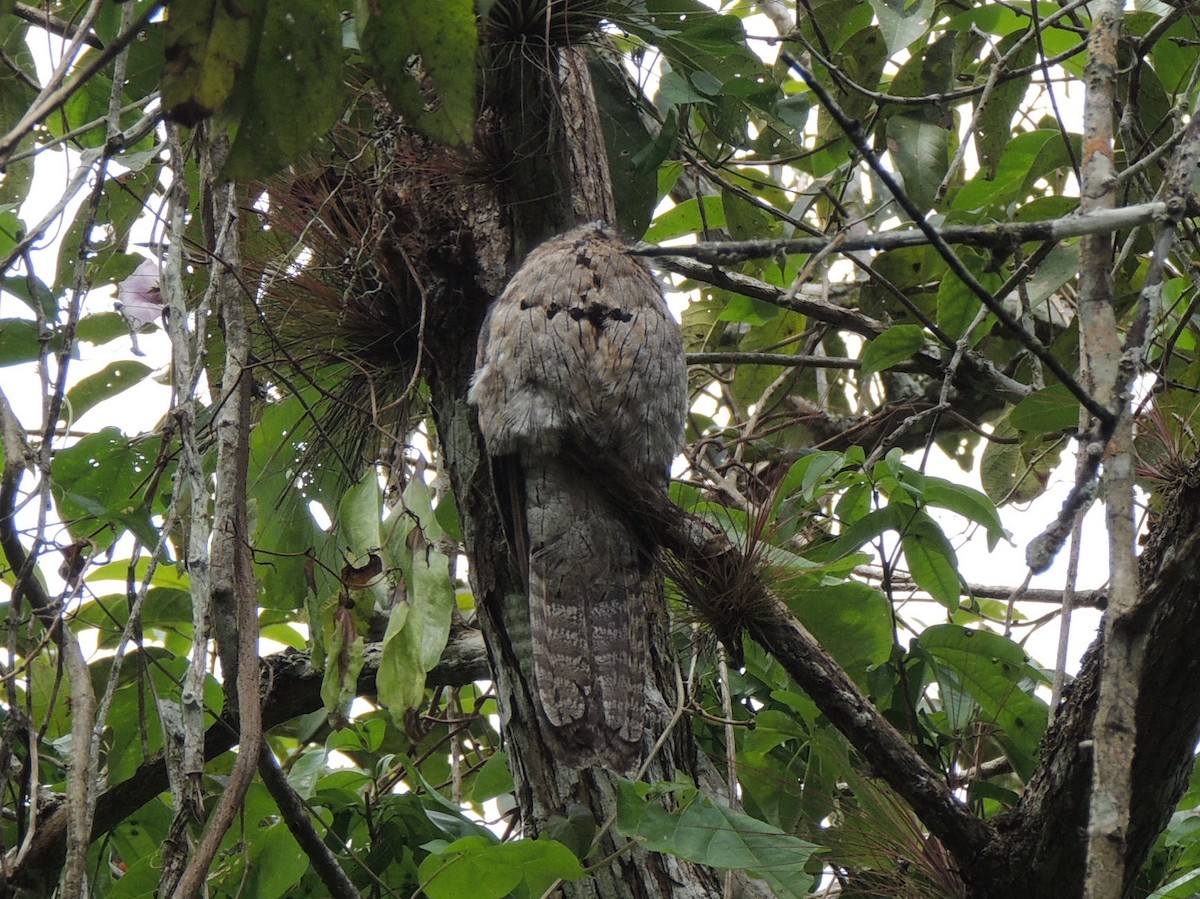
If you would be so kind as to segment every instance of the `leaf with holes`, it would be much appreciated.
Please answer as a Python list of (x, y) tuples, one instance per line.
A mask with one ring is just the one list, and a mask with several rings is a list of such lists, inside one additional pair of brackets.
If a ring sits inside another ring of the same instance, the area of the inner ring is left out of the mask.
[(473, 0), (441, 0), (437, 4), (381, 3), (358, 0), (355, 17), (360, 45), (385, 96), (415, 125), (431, 137), (451, 145), (466, 146), (473, 141), (476, 110), (476, 68), (474, 61), (478, 44)]

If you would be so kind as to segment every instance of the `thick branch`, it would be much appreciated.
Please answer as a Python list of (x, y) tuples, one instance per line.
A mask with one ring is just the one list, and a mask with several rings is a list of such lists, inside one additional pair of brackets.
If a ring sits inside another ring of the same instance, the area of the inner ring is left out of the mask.
[[(728, 265), (755, 259), (769, 259), (781, 254), (809, 254), (833, 251), (841, 253), (868, 250), (886, 251), (906, 247), (927, 245), (932, 242), (928, 234), (922, 230), (905, 229), (858, 235), (839, 234), (833, 236), (712, 242), (702, 242), (687, 246), (658, 246), (642, 245), (630, 251), (636, 255), (651, 257), (677, 257), (688, 258), (711, 265)], [(1169, 213), (1165, 202), (1156, 201), (1118, 208), (1098, 210), (1089, 213), (1033, 222), (1007, 222), (968, 226), (953, 226), (937, 229), (942, 241), (949, 245), (964, 245), (1003, 249), (1022, 243), (1049, 240), (1055, 241), (1092, 234), (1109, 234), (1162, 220)]]
[[(756, 598), (739, 602), (737, 625), (744, 627), (749, 636), (770, 652), (883, 779), (900, 795), (965, 870), (995, 836), (988, 824), (973, 814), (954, 794), (941, 775), (933, 769), (865, 697), (851, 679), (762, 582), (743, 582), (737, 593), (757, 592)], [(628, 510), (649, 537), (694, 571), (692, 576), (712, 581), (714, 596), (731, 595), (722, 587), (733, 572), (745, 572), (746, 563), (740, 551), (723, 533), (674, 506), (669, 499), (639, 479), (621, 460), (578, 449), (576, 455), (582, 470), (592, 470), (598, 483), (606, 484), (615, 505)], [(714, 609), (717, 616), (728, 610)]]

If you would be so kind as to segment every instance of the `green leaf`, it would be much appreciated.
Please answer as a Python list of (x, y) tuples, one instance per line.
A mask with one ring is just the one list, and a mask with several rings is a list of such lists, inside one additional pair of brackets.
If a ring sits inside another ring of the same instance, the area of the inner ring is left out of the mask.
[[(157, 461), (160, 442), (157, 438), (127, 438), (114, 426), (84, 437), (74, 445), (58, 452), (51, 463), (51, 487), (61, 516), (74, 536), (94, 540), (100, 550), (107, 548), (121, 532), (129, 529), (147, 548), (157, 545), (159, 532), (150, 519), (151, 509), (147, 508), (143, 494)], [(167, 477), (160, 482), (170, 483)]]
[(1041, 389), (1021, 400), (1010, 412), (1009, 421), (1014, 428), (1037, 434), (1051, 434), (1074, 430), (1079, 427), (1080, 421), (1079, 403), (1064, 385), (1056, 383)]
[(981, 524), (987, 529), (989, 550), (993, 549), (1000, 539), (1010, 539), (1010, 535), (1003, 525), (995, 505), (985, 494), (970, 487), (930, 476), (925, 476), (922, 491), (923, 498), (927, 504), (952, 511), (971, 521)]
[(345, 492), (338, 508), (336, 523), (338, 545), (347, 555), (347, 561), (359, 567), (367, 560), (368, 554), (380, 551), (383, 544), (381, 523), (382, 509), (382, 492), (380, 488), (378, 475), (373, 468), (369, 468), (359, 481)]
[(383, 640), (383, 653), (377, 678), (379, 698), (399, 724), (406, 711), (418, 706), (423, 699), (426, 673), (437, 664), (448, 639), (452, 614), (456, 604), (454, 584), (450, 574), (450, 560), (439, 547), (439, 540), (443, 535), (432, 506), (432, 491), (422, 478), (414, 476), (406, 487), (402, 501), (388, 518), (388, 562), (403, 570), (406, 593), (396, 599)]
[(953, 548), (937, 524), (926, 513), (918, 511), (901, 534), (901, 543), (910, 573), (918, 586), (927, 592), (935, 599), (952, 610), (957, 609), (960, 593), (960, 582), (957, 570), (957, 560)]
[[(735, 812), (712, 801), (687, 784), (657, 783), (653, 788), (624, 779), (619, 779), (616, 830), (653, 851), (666, 852), (686, 860), (715, 867), (744, 870), (768, 883), (779, 897), (802, 897), (813, 884), (813, 877), (804, 870), (809, 858), (819, 847), (747, 815)], [(679, 807), (668, 812), (656, 794), (674, 792)]]
[(1200, 890), (1200, 870), (1193, 870), (1182, 875), (1163, 885), (1150, 894), (1146, 899), (1192, 899)]
[(671, 114), (656, 138), (650, 134), (642, 118), (642, 112), (627, 88), (624, 71), (597, 57), (591, 57), (589, 65), (605, 143), (619, 225), (628, 238), (637, 239), (645, 232), (659, 199), (657, 169), (674, 147), (678, 133), (678, 117)]
[(230, 98), (238, 75), (246, 65), (250, 49), (256, 10), (262, 0), (244, 0), (234, 3), (223, 0), (192, 0), (171, 5), (166, 22), (165, 55), (161, 83), (163, 109), (167, 117), (190, 127), (223, 107)]
[(693, 86), (692, 82), (676, 72), (668, 72), (661, 80), (659, 84), (659, 95), (661, 99), (671, 104), (680, 105), (712, 102), (708, 94), (702, 92)]
[(477, 37), (473, 0), (444, 0), (432, 5), (401, 2), (382, 3), (358, 0), (355, 19), (361, 47), (385, 96), (406, 118), (431, 137), (451, 145), (466, 146), (473, 142), (476, 113), (476, 65)]
[(870, 0), (870, 5), (877, 17), (890, 55), (905, 49), (916, 40), (927, 35), (934, 6), (933, 0)]
[(889, 658), (893, 640), (891, 610), (886, 598), (877, 590), (855, 581), (814, 585), (794, 585), (783, 579), (778, 587), (782, 597), (803, 625), (815, 636), (822, 647), (832, 655), (845, 670), (858, 680), (864, 679), (870, 666), (881, 664)]
[[(318, 601), (331, 595), (338, 587), (335, 575), (345, 561), (330, 535), (318, 526), (308, 506), (317, 501), (332, 515), (340, 499), (338, 477), (330, 466), (308, 459), (309, 464), (303, 465), (311, 436), (306, 420), (305, 404), (313, 401), (311, 394), (303, 398), (295, 397), (266, 406), (250, 438), (250, 499), (258, 513), (253, 524), (256, 551), (256, 573), (262, 589), (260, 602), (268, 608), (291, 610), (308, 604), (315, 653), (319, 655), (324, 645)], [(314, 665), (320, 668), (320, 659), (314, 659)]]
[(337, 5), (323, 0), (273, 0), (268, 4), (251, 70), (238, 81), (238, 102), (243, 103), (237, 133), (220, 177), (244, 180), (263, 177), (282, 169), (312, 147), (339, 118), (343, 107), (341, 29)]
[(902, 177), (904, 191), (922, 211), (932, 209), (938, 188), (949, 167), (949, 149), (950, 133), (935, 109), (896, 113), (888, 118), (886, 127), (889, 150)]
[(76, 337), (80, 340), (88, 342), (94, 345), (102, 345), (120, 337), (129, 334), (129, 327), (125, 322), (121, 315), (115, 312), (106, 312), (85, 316), (79, 320), (76, 330)]
[[(1027, 440), (1022, 439), (1017, 442), (999, 442), (995, 439), (986, 441), (980, 462), (980, 479), (985, 492), (997, 505), (1027, 502), (1039, 496), (1045, 491), (1051, 473), (1058, 464), (1066, 438), (1048, 441), (1039, 434)], [(1021, 436), (1009, 420), (1009, 413), (1005, 412), (993, 424), (993, 436), (999, 438), (1017, 438)]]
[[(41, 349), (37, 324), (33, 320), (9, 318), (0, 320), (0, 366), (4, 366), (30, 362), (38, 359)], [(55, 336), (50, 348), (61, 345), (61, 339)]]
[(726, 225), (725, 213), (720, 196), (706, 196), (699, 199), (693, 198), (673, 206), (654, 219), (644, 238), (646, 242), (655, 244), (693, 233), (703, 233), (707, 230), (723, 229)]
[[(982, 173), (988, 178), (994, 178), (999, 164), (1013, 135), (1012, 121), (1025, 98), (1032, 79), (1032, 73), (1018, 77), (1009, 77), (997, 83), (980, 109), (977, 100), (978, 126), (975, 141), (979, 153)], [(1008, 57), (1005, 63), (1013, 69), (1023, 69), (1032, 63), (1036, 54), (1036, 41), (1027, 41), (1015, 57), (1009, 57), (1008, 53), (1016, 42), (1024, 38), (1024, 33), (1014, 33), (1005, 36), (996, 46), (994, 54)]]
[(865, 383), (871, 376), (900, 362), (909, 360), (925, 347), (925, 332), (919, 325), (894, 325), (869, 342), (863, 353), (860, 375), (860, 383)]
[(948, 686), (944, 692), (956, 690), (966, 691), (978, 706), (985, 721), (999, 729), (996, 737), (1018, 774), (1027, 781), (1034, 770), (1039, 744), (1048, 722), (1048, 708), (1045, 702), (1032, 693), (1034, 672), (1020, 646), (1008, 638), (984, 630), (973, 630), (956, 625), (937, 625), (927, 628), (918, 639), (918, 646), (938, 661), (937, 677)]
[(67, 392), (63, 413), (73, 424), (85, 413), (99, 403), (114, 396), (145, 379), (153, 371), (150, 367), (140, 362), (129, 360), (111, 363), (99, 372), (81, 380)]
[(514, 782), (508, 767), (506, 752), (496, 750), (475, 773), (470, 790), (470, 799), (472, 803), (480, 804), (496, 797), (514, 791)]
[(957, 192), (953, 199), (953, 208), (963, 210), (974, 210), (1002, 203), (1008, 203), (1023, 199), (1020, 195), (1043, 149), (1050, 141), (1061, 139), (1057, 131), (1039, 130), (1010, 137), (1005, 147), (993, 178), (987, 178), (987, 172), (982, 170)]
[(259, 899), (277, 899), (292, 894), (292, 888), (296, 886), (307, 869), (307, 865), (297, 864), (296, 860), (304, 855), (295, 838), (285, 824), (277, 823), (254, 835), (254, 839), (249, 843), (251, 876), (245, 886), (246, 895), (251, 895)]
[[(954, 341), (960, 339), (975, 319), (981, 307), (981, 303), (977, 296), (957, 276), (951, 276), (942, 279), (937, 292), (937, 307), (936, 320), (939, 327)], [(973, 345), (983, 336), (979, 327), (969, 342)], [(969, 257), (967, 253), (960, 253), (960, 258)], [(978, 276), (978, 271), (971, 272)]]
[(539, 896), (558, 879), (573, 881), (582, 878), (585, 873), (577, 858), (562, 844), (549, 839), (525, 839), (499, 844), (489, 837), (473, 836), (454, 841), (422, 862), (419, 869), (422, 889), (429, 899), (460, 899), (469, 895), (473, 899), (502, 899), (523, 885), (530, 896)]

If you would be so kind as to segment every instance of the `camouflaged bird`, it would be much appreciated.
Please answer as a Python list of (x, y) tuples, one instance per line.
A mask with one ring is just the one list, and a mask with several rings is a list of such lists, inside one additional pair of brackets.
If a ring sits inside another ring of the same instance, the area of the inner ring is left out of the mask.
[(666, 489), (670, 465), (681, 444), (686, 406), (686, 371), (681, 334), (650, 271), (607, 226), (593, 222), (549, 240), (533, 250), (489, 312), (482, 329), (469, 401), (476, 406), (509, 536), (527, 581), (534, 670), (542, 711), (564, 760), (578, 765), (599, 764), (617, 771), (631, 771), (640, 759), (649, 668), (646, 606), (653, 596), (653, 547), (647, 545), (594, 482), (592, 473), (563, 458), (564, 446), (613, 453), (638, 473)]

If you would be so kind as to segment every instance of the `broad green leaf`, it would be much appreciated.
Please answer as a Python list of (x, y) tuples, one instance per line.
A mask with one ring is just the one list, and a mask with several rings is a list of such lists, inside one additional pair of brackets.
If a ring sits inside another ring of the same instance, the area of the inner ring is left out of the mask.
[(903, 189), (920, 210), (927, 211), (933, 207), (936, 192), (948, 170), (950, 132), (934, 110), (895, 113), (888, 118), (886, 127), (889, 151), (903, 180)]
[(1057, 131), (1041, 130), (1017, 135), (1009, 139), (993, 177), (988, 179), (986, 172), (980, 171), (952, 197), (954, 209), (972, 210), (994, 205), (1015, 202), (1021, 199), (1022, 190), (1032, 172), (1036, 171), (1036, 163), (1044, 147), (1050, 142), (1061, 138)]
[[(974, 140), (980, 157), (982, 175), (990, 179), (995, 178), (998, 166), (1013, 136), (1012, 121), (1025, 97), (1032, 79), (1032, 73), (1023, 76), (1005, 78), (996, 84), (978, 113), (978, 129)], [(1026, 41), (1022, 50), (1006, 64), (1012, 69), (1023, 69), (1033, 62), (1036, 52), (1036, 41)], [(1016, 41), (1025, 37), (1024, 29), (1004, 37), (995, 47), (995, 55), (1006, 55)], [(992, 4), (992, 8), (999, 8), (999, 4)]]
[[(127, 438), (114, 426), (82, 438), (74, 445), (58, 452), (51, 463), (51, 487), (61, 516), (74, 536), (93, 540), (99, 549), (106, 549), (124, 530), (129, 530), (147, 547), (157, 546), (159, 532), (150, 519), (150, 513), (158, 509), (147, 508), (144, 492), (156, 465), (160, 443), (157, 437)], [(169, 475), (160, 482), (170, 483)]]
[(292, 891), (306, 871), (306, 865), (296, 863), (297, 859), (303, 857), (303, 852), (286, 824), (274, 823), (263, 832), (256, 833), (248, 848), (251, 856), (250, 876), (245, 885), (246, 893), (260, 899), (275, 899), (294, 894)]
[(807, 557), (817, 561), (837, 559), (852, 553), (889, 530), (899, 532), (904, 526), (906, 519), (902, 516), (900, 507), (896, 505), (890, 505), (869, 511), (861, 517), (851, 522), (844, 522), (841, 534), (833, 541), (809, 549), (804, 553)]
[[(961, 338), (976, 317), (981, 307), (981, 302), (974, 292), (967, 287), (960, 278), (951, 275), (942, 279), (937, 292), (937, 324), (954, 340)], [(959, 258), (982, 285), (993, 292), (1001, 286), (1003, 280), (994, 272), (987, 270), (986, 260), (974, 252), (959, 250)], [(989, 320), (984, 318), (981, 326), (977, 326), (969, 341), (969, 345), (973, 347), (984, 337), (989, 326)]]
[(1046, 703), (1031, 692), (1034, 674), (1021, 647), (1008, 638), (987, 631), (970, 629), (954, 625), (935, 625), (924, 630), (917, 641), (920, 648), (938, 661), (938, 682), (945, 682), (948, 690), (961, 689), (978, 704), (983, 721), (998, 728), (996, 738), (1021, 778), (1027, 781), (1033, 771), (1041, 738), (1047, 726), (1048, 710)]
[(953, 548), (937, 524), (925, 512), (917, 512), (901, 533), (901, 543), (910, 573), (918, 586), (929, 593), (936, 600), (952, 610), (957, 608), (960, 592), (960, 581), (957, 570), (957, 560)]
[(922, 495), (927, 504), (952, 511), (971, 521), (981, 524), (987, 529), (989, 549), (993, 549), (1000, 539), (1006, 539), (1010, 536), (1003, 526), (996, 507), (986, 495), (972, 488), (934, 477), (926, 476), (922, 488)]
[(775, 234), (777, 219), (764, 205), (757, 205), (734, 191), (728, 190), (722, 192), (722, 204), (724, 208), (727, 228), (732, 239), (739, 240), (768, 236)]
[(594, 56), (589, 63), (597, 105), (599, 109), (619, 225), (627, 238), (638, 239), (645, 232), (659, 199), (657, 174), (659, 166), (673, 149), (678, 132), (678, 118), (671, 115), (657, 136), (651, 135), (642, 118), (642, 112), (626, 86), (624, 72)]
[(818, 485), (825, 484), (845, 463), (845, 458), (840, 452), (818, 451), (803, 456), (793, 464), (781, 482), (778, 491), (780, 500), (793, 496), (798, 490), (806, 499), (814, 499), (814, 491)]
[(343, 107), (341, 30), (337, 5), (323, 0), (274, 0), (268, 3), (252, 66), (238, 82), (237, 89), (241, 113), (235, 138), (221, 176), (241, 180), (264, 177), (283, 168), (313, 146), (339, 118)]
[(145, 379), (153, 370), (142, 362), (126, 360), (111, 363), (99, 372), (81, 380), (67, 392), (63, 413), (71, 422), (75, 422), (90, 409), (99, 403), (112, 397)]
[(355, 18), (360, 45), (385, 96), (410, 121), (433, 138), (449, 144), (467, 146), (473, 142), (476, 113), (476, 57), (477, 40), (473, 0), (441, 0), (435, 6), (400, 2), (384, 3), (358, 0)]
[(871, 376), (900, 362), (909, 360), (925, 347), (925, 332), (919, 325), (894, 325), (870, 341), (863, 352), (860, 374), (860, 383), (865, 383)]
[(425, 676), (438, 662), (448, 639), (452, 614), (456, 604), (454, 583), (450, 575), (450, 561), (437, 542), (443, 535), (436, 519), (429, 487), (421, 477), (413, 477), (406, 488), (401, 502), (387, 520), (388, 557), (403, 571), (406, 591), (395, 599), (383, 641), (383, 653), (377, 678), (379, 697), (399, 724), (406, 711), (419, 705), (424, 695)]
[(539, 896), (557, 880), (573, 881), (582, 878), (585, 873), (577, 858), (562, 844), (550, 839), (523, 839), (500, 844), (487, 837), (472, 836), (455, 841), (424, 860), (419, 869), (423, 893), (431, 899), (459, 899), (469, 896), (473, 899), (502, 899), (523, 885), (530, 896)]
[(698, 200), (694, 198), (672, 206), (666, 211), (655, 218), (643, 239), (648, 243), (656, 244), (696, 232), (702, 233), (707, 229), (722, 229), (726, 226), (725, 213), (720, 196), (706, 196)]
[(758, 327), (762, 327), (782, 313), (780, 309), (772, 304), (736, 293), (729, 293), (727, 304), (717, 317), (719, 321), (737, 322)]
[(496, 750), (475, 773), (470, 787), (470, 798), (473, 803), (480, 804), (504, 794), (512, 792), (514, 788), (514, 782), (508, 767), (506, 752)]
[(669, 72), (661, 80), (659, 84), (659, 96), (668, 103), (678, 105), (712, 102), (710, 95), (693, 86), (693, 82), (677, 72)]
[(166, 116), (186, 126), (193, 126), (223, 107), (230, 98), (239, 73), (247, 66), (254, 30), (255, 12), (265, 0), (243, 0), (233, 3), (222, 0), (193, 0), (170, 6), (166, 21), (165, 54), (161, 84), (163, 110)]
[(325, 769), (328, 759), (327, 751), (319, 746), (305, 750), (291, 764), (287, 771), (286, 776), (288, 781), (302, 799), (310, 799), (313, 795), (318, 780)]
[(847, 672), (857, 679), (864, 678), (869, 667), (883, 663), (889, 658), (893, 642), (891, 609), (885, 597), (877, 590), (855, 581), (814, 585), (803, 584), (791, 585), (784, 581), (776, 587), (795, 615)]
[(377, 473), (370, 467), (357, 483), (346, 491), (339, 506), (336, 522), (338, 544), (340, 549), (347, 554), (347, 561), (357, 566), (363, 563), (369, 553), (381, 551), (383, 544), (381, 523), (382, 509), (382, 494)]
[(996, 438), (1001, 438), (1005, 443), (994, 439), (986, 441), (980, 462), (980, 479), (985, 492), (997, 505), (1027, 502), (1039, 496), (1045, 491), (1051, 471), (1058, 465), (1066, 437), (1047, 441), (1040, 435), (1008, 442), (1022, 435), (1012, 426), (1007, 411), (994, 422), (992, 434)]
[(877, 17), (888, 47), (889, 54), (894, 54), (906, 48), (915, 41), (927, 34), (935, 3), (931, 0), (870, 0), (870, 5)]
[[(155, 568), (149, 583), (153, 587), (171, 588), (187, 591), (189, 587), (189, 581), (186, 573), (177, 567), (160, 561)], [(90, 584), (105, 581), (118, 581), (125, 584), (129, 571), (129, 560), (117, 560), (89, 569), (86, 580)], [(140, 557), (134, 567), (134, 583), (141, 584), (148, 572), (150, 560), (146, 557)]]
[(1065, 386), (1056, 383), (1043, 388), (1021, 400), (1010, 412), (1009, 421), (1014, 428), (1038, 434), (1052, 434), (1077, 429), (1080, 422), (1079, 403)]
[[(250, 439), (249, 493), (257, 512), (254, 528), (256, 575), (261, 586), (261, 604), (272, 609), (296, 609), (309, 604), (309, 625), (314, 628), (313, 639), (315, 652), (323, 646), (319, 602), (333, 593), (337, 586), (336, 574), (346, 562), (331, 536), (318, 526), (308, 506), (318, 501), (332, 516), (340, 499), (337, 474), (326, 461), (309, 458), (303, 466), (312, 433), (305, 408), (314, 398), (310, 392), (304, 398), (294, 397), (265, 407)], [(320, 668), (320, 659), (314, 659), (314, 665)]]
[(1200, 890), (1200, 870), (1193, 870), (1163, 885), (1150, 894), (1146, 899), (1193, 899)]
[[(0, 320), (0, 366), (4, 366), (30, 362), (38, 359), (41, 351), (37, 322), (26, 319), (9, 318)], [(61, 345), (61, 339), (55, 336), (54, 343)]]
[(76, 338), (97, 345), (102, 345), (118, 338), (129, 334), (129, 327), (117, 312), (104, 312), (81, 317), (76, 329)]
[[(635, 840), (650, 850), (670, 853), (686, 860), (721, 868), (744, 870), (768, 883), (779, 897), (804, 897), (813, 884), (813, 877), (804, 870), (809, 858), (819, 847), (747, 815), (732, 811), (700, 794), (691, 785), (660, 783), (652, 787), (621, 779), (618, 786), (617, 831), (622, 835)], [(670, 811), (664, 808), (659, 793), (673, 791), (679, 807)]]

